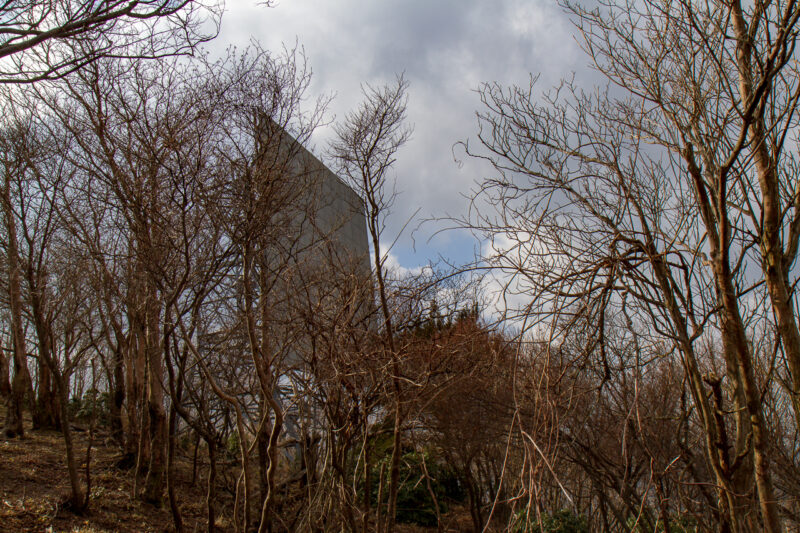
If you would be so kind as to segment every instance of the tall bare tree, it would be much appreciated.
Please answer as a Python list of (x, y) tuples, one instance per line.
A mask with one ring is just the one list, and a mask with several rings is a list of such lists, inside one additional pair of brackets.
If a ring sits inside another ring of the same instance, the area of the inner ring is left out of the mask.
[[(755, 324), (770, 320), (746, 302), (749, 295), (763, 290), (752, 268), (763, 268), (790, 380), (795, 379), (792, 350), (796, 330), (788, 272), (795, 255), (793, 220), (796, 184), (789, 131), (796, 125), (796, 78), (792, 61), (798, 14), (793, 2), (760, 3), (745, 7), (738, 3), (636, 2), (608, 0), (591, 9), (567, 2), (591, 62), (612, 84), (606, 90), (587, 93), (568, 82), (538, 98), (531, 87), (484, 86), (482, 94), (488, 110), (480, 115), (484, 153), (501, 174), (485, 182), (480, 195), (500, 208), (492, 216), (485, 208), (479, 224), (497, 239), (496, 264), (515, 274), (521, 288), (540, 299), (532, 307), (561, 343), (577, 327), (586, 331), (586, 354), (607, 368), (610, 363), (605, 333), (609, 315), (625, 312), (665, 335), (680, 354), (706, 438), (706, 452), (718, 491), (721, 528), (736, 531), (754, 527), (782, 531), (781, 501), (770, 456), (771, 424), (765, 415), (762, 390), (774, 387), (759, 369), (773, 368), (752, 346)], [(731, 395), (714, 395), (720, 378)], [(725, 375), (719, 378), (712, 370), (719, 356)], [(796, 384), (784, 391), (792, 403), (797, 396)], [(711, 341), (714, 351), (701, 350), (697, 341)], [(758, 508), (760, 525), (751, 524), (753, 508)], [(730, 405), (734, 416), (720, 415), (722, 406)]]
[(373, 272), (377, 285), (380, 310), (383, 318), (383, 331), (385, 347), (391, 357), (392, 386), (395, 399), (394, 416), (393, 448), (391, 461), (386, 530), (394, 531), (396, 503), (399, 480), (399, 462), (402, 445), (402, 388), (399, 361), (392, 318), (392, 311), (387, 293), (386, 266), (387, 252), (381, 249), (387, 214), (392, 205), (394, 192), (391, 171), (397, 151), (410, 138), (412, 130), (405, 122), (408, 83), (401, 75), (393, 84), (382, 87), (363, 86), (364, 100), (359, 108), (347, 114), (343, 122), (335, 127), (336, 135), (330, 150), (338, 169), (362, 199), (372, 251)]
[(23, 328), (22, 289), (19, 243), (19, 236), (17, 228), (17, 218), (12, 200), (12, 188), (18, 175), (24, 172), (27, 163), (20, 158), (16, 146), (19, 142), (20, 134), (24, 134), (25, 124), (16, 125), (23, 131), (13, 132), (14, 126), (3, 132), (5, 141), (2, 153), (3, 178), (2, 201), (5, 236), (6, 262), (8, 274), (8, 283), (9, 309), (11, 321), (11, 341), (13, 353), (14, 370), (12, 380), (4, 431), (8, 437), (24, 435), (23, 418), (23, 408), (26, 398), (32, 399), (32, 385), (27, 363), (26, 341)]
[(107, 0), (97, 1), (75, 0), (26, 0), (18, 2), (4, 2), (0, 8), (0, 57), (4, 60), (0, 69), (0, 83), (26, 83), (61, 77), (77, 70), (104, 56), (153, 58), (192, 51), (196, 45), (213, 37), (220, 9), (216, 3), (193, 0), (168, 1), (164, 0)]

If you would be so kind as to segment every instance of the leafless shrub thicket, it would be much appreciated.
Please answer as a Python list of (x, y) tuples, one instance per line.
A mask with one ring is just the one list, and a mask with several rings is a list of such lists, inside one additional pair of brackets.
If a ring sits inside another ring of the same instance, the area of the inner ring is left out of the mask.
[(426, 268), (417, 276), (396, 277), (386, 266), (386, 218), (394, 200), (393, 163), (412, 133), (405, 117), (408, 82), (401, 76), (384, 87), (364, 86), (363, 103), (336, 125), (327, 158), (353, 192), (334, 178), (325, 186), (319, 164), (304, 147), (323, 118), (325, 101), (307, 102), (310, 72), (297, 49), (274, 55), (256, 46), (215, 59), (183, 56), (214, 32), (216, 5), (193, 2), (31, 2), (0, 7), (2, 101), (0, 138), (2, 245), (0, 391), (6, 400), (4, 437), (24, 436), (24, 410), (35, 428), (59, 428), (64, 438), (73, 512), (92, 505), (72, 427), (87, 418), (121, 449), (118, 464), (133, 479), (133, 497), (170, 508), (174, 530), (187, 530), (178, 472), (183, 468), (206, 487), (205, 512), (208, 531), (397, 531), (399, 521), (445, 530), (457, 523), (476, 531), (787, 531), (800, 524), (800, 337), (794, 292), (800, 224), (796, 152), (798, 77), (795, 49), (800, 11), (792, 0), (729, 2), (601, 0), (592, 10), (566, 2), (588, 57), (607, 84), (591, 91), (568, 80), (548, 92), (497, 83), (482, 85), (478, 145), (466, 145), (468, 154), (487, 160), (496, 172), (479, 185), (466, 226), (494, 244), (480, 266), (503, 278), (506, 296), (524, 297), (525, 306), (508, 310), (506, 330), (491, 329), (482, 318), (480, 288), (455, 274)]
[[(445, 465), (437, 453), (410, 474), (403, 458), (433, 443), (431, 403), (460, 383), (474, 374), (469, 339), (490, 339), (475, 313), (462, 314), (469, 286), (450, 288), (434, 335), (425, 311), (441, 287), (430, 270), (418, 279), (394, 279), (384, 264), (380, 241), (392, 188), (386, 185), (395, 154), (411, 133), (404, 121), (406, 81), (365, 91), (365, 104), (342, 123), (330, 154), (358, 195), (322, 168), (304, 147), (321, 118), (326, 101), (306, 102), (310, 72), (297, 49), (274, 55), (255, 46), (213, 61), (202, 54), (189, 58), (152, 35), (140, 38), (171, 53), (155, 62), (104, 49), (42, 73), (3, 93), (2, 168), (4, 311), (3, 393), (7, 400), (4, 433), (8, 439), (25, 435), (23, 411), (29, 410), (34, 428), (59, 428), (64, 438), (73, 512), (84, 512), (91, 503), (89, 470), (79, 469), (84, 450), (74, 442), (74, 425), (89, 416), (120, 447), (119, 468), (130, 470), (134, 496), (149, 504), (169, 506), (175, 531), (186, 529), (177, 471), (191, 464), (193, 483), (203, 478), (207, 488), (205, 511), (209, 532), (226, 523), (235, 531), (330, 530), (394, 530), (404, 488), (417, 487), (424, 471), (440, 523), (447, 507), (434, 474)], [(483, 514), (494, 481), (482, 477), (469, 483), (475, 511)], [(114, 39), (112, 31), (88, 21), (86, 27)], [(458, 474), (472, 481), (471, 456)], [(168, 4), (167, 18), (192, 5)], [(345, 232), (352, 231), (364, 242), (350, 243)]]
[[(547, 460), (550, 477), (526, 489), (534, 493), (528, 513), (552, 512), (562, 507), (589, 517), (591, 528), (618, 531), (658, 530), (783, 531), (798, 525), (798, 331), (794, 290), (798, 232), (797, 120), (798, 75), (795, 51), (800, 13), (794, 2), (601, 1), (590, 8), (566, 1), (585, 53), (604, 80), (600, 88), (581, 87), (569, 80), (549, 91), (539, 92), (534, 78), (528, 86), (483, 85), (479, 146), (467, 146), (467, 151), (490, 162), (497, 172), (476, 191), (476, 214), (466, 224), (499, 244), (490, 266), (512, 277), (507, 288), (530, 296), (530, 305), (522, 311), (531, 336), (546, 340), (545, 360), (562, 368), (538, 387), (557, 414), (538, 439), (550, 444), (549, 453), (531, 452), (531, 462)], [(558, 496), (545, 504), (541, 491)]]

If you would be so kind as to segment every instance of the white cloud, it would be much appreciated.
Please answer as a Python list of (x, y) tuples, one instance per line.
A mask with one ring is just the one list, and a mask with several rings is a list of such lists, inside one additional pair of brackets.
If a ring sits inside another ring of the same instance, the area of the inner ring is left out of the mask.
[[(509, 266), (523, 258), (513, 256), (515, 236), (497, 235), (492, 242), (479, 242), (469, 231), (439, 231), (455, 225), (445, 217), (463, 217), (473, 185), (494, 171), (482, 161), (464, 157), (463, 150), (455, 150), (460, 165), (454, 161), (454, 143), (471, 138), (474, 145), (477, 128), (475, 112), (481, 105), (475, 90), (483, 81), (497, 81), (503, 85), (528, 83), (530, 73), (540, 74), (539, 86), (544, 89), (577, 71), (585, 77), (584, 60), (572, 34), (573, 28), (556, 3), (549, 0), (504, 0), (493, 2), (453, 0), (383, 0), (282, 0), (275, 8), (267, 9), (252, 0), (230, 0), (219, 40), (212, 45), (219, 50), (233, 43), (243, 47), (253, 38), (269, 49), (279, 50), (283, 43), (294, 44), (296, 40), (305, 50), (314, 75), (309, 97), (336, 93), (328, 112), (340, 117), (359, 103), (361, 83), (379, 84), (389, 82), (401, 71), (410, 82), (408, 118), (415, 128), (412, 140), (398, 153), (395, 169), (399, 197), (387, 224), (386, 241), (391, 241), (416, 210), (420, 219), (433, 219), (412, 232), (418, 224), (412, 222), (388, 255), (387, 265), (396, 277), (421, 274), (440, 256), (454, 263), (470, 262), (481, 251), (490, 260), (505, 256), (505, 268), (491, 270), (482, 283), (493, 299), (486, 317), (511, 316), (530, 302), (531, 294)], [(332, 131), (327, 127), (315, 134), (316, 153), (321, 153)], [(511, 323), (519, 328), (523, 322), (512, 318)]]
[[(505, 0), (497, 2), (446, 0), (390, 0), (379, 2), (364, 0), (284, 0), (270, 10), (250, 0), (231, 0), (223, 22), (222, 34), (214, 46), (220, 48), (232, 43), (245, 46), (250, 39), (257, 39), (267, 48), (278, 49), (283, 41), (292, 45), (296, 40), (304, 47), (315, 76), (311, 89), (313, 95), (336, 93), (330, 112), (340, 117), (359, 102), (361, 83), (379, 84), (391, 80), (396, 72), (404, 72), (411, 84), (408, 115), (415, 128), (414, 137), (398, 155), (396, 170), (400, 195), (389, 223), (389, 234), (393, 236), (418, 208), (422, 219), (462, 215), (468, 202), (463, 198), (475, 181), (485, 175), (486, 168), (475, 160), (464, 160), (461, 168), (453, 162), (452, 145), (476, 134), (475, 112), (480, 102), (474, 91), (480, 82), (496, 80), (504, 84), (527, 83), (529, 72), (541, 72), (543, 85), (549, 85), (576, 68), (577, 47), (570, 35), (571, 28), (555, 3), (544, 0)], [(442, 234), (428, 243), (428, 237), (446, 225), (445, 221), (426, 224), (413, 236), (418, 247), (414, 250), (410, 232), (401, 238), (393, 252), (403, 263), (425, 263), (440, 253), (457, 261), (471, 259), (473, 247), (463, 235), (454, 239)], [(320, 153), (331, 131), (322, 129), (314, 140)]]
[(431, 266), (427, 264), (423, 265), (405, 266), (400, 263), (400, 261), (396, 255), (382, 247), (382, 251), (386, 258), (384, 265), (389, 277), (393, 279), (400, 279), (419, 276), (423, 274), (430, 274), (432, 270)]

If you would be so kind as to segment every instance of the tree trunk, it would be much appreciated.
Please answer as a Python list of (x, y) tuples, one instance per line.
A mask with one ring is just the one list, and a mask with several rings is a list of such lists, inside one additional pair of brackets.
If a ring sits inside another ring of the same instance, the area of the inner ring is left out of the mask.
[[(393, 441), (392, 452), (390, 462), (390, 469), (388, 503), (386, 522), (386, 529), (387, 533), (393, 533), (396, 519), (396, 503), (399, 490), (399, 462), (402, 449), (401, 430), (402, 421), (400, 409), (400, 397), (399, 384), (395, 382), (395, 399), (396, 403), (395, 407), (393, 433)], [(398, 365), (394, 364), (395, 372)]]
[(84, 496), (84, 493), (79, 480), (78, 468), (75, 459), (74, 442), (73, 444), (68, 407), (68, 386), (65, 377), (60, 375), (57, 371), (53, 373), (60, 398), (61, 422), (61, 428), (66, 450), (66, 459), (71, 490), (71, 495), (70, 499), (72, 508), (75, 512), (80, 513), (84, 511), (87, 501)]
[[(128, 318), (130, 326), (130, 341), (125, 352), (127, 372), (125, 376), (125, 388), (127, 433), (125, 443), (125, 455), (123, 462), (129, 466), (135, 463), (142, 438), (143, 426), (143, 409), (144, 383), (146, 371), (145, 342), (145, 334), (144, 319), (137, 308), (141, 305), (137, 300), (129, 303), (129, 309)], [(135, 279), (131, 281), (135, 286)], [(129, 295), (132, 299), (135, 295)]]
[(475, 532), (483, 530), (483, 518), (481, 514), (480, 505), (481, 505), (479, 492), (472, 475), (470, 471), (470, 464), (466, 463), (464, 471), (464, 479), (468, 494), (470, 514)]
[(201, 440), (200, 433), (195, 430), (195, 441), (192, 462), (192, 476), (190, 484), (191, 487), (194, 487), (197, 481), (198, 460), (198, 456), (199, 448)]
[(59, 400), (60, 394), (55, 390), (57, 386), (52, 382), (50, 367), (56, 365), (53, 355), (53, 336), (51, 323), (46, 317), (44, 294), (45, 290), (44, 281), (37, 280), (33, 271), (28, 269), (28, 280), (30, 295), (30, 304), (35, 329), (38, 341), (38, 396), (34, 411), (33, 422), (34, 428), (59, 429)]
[(112, 399), (109, 409), (110, 413), (110, 421), (111, 437), (118, 443), (122, 445), (125, 441), (124, 427), (122, 420), (122, 415), (125, 398), (125, 385), (123, 348), (119, 343), (114, 351), (113, 373), (109, 382)]
[[(373, 245), (373, 261), (378, 288), (381, 309), (384, 321), (384, 332), (386, 346), (390, 353), (392, 374), (391, 378), (395, 402), (392, 455), (391, 455), (386, 526), (387, 533), (394, 532), (396, 509), (396, 501), (399, 488), (399, 461), (402, 449), (402, 416), (401, 412), (402, 402), (402, 390), (398, 355), (395, 344), (393, 323), (389, 306), (380, 248), (379, 211), (373, 210), (369, 212), (368, 229)], [(365, 180), (365, 189), (369, 183)]]
[(148, 370), (148, 393), (147, 402), (149, 418), (150, 457), (148, 471), (142, 496), (143, 500), (158, 506), (161, 502), (163, 494), (164, 475), (166, 466), (166, 415), (164, 407), (164, 361), (162, 355), (161, 339), (159, 324), (160, 313), (154, 297), (151, 301), (151, 306), (147, 311), (147, 345), (146, 350)]
[(14, 372), (12, 380), (11, 391), (7, 403), (7, 408), (4, 432), (5, 436), (11, 438), (24, 436), (23, 415), (23, 407), (27, 390), (24, 377), (25, 369), (24, 362), (20, 365), (19, 360), (16, 356), (14, 362)]
[(0, 398), (7, 400), (11, 393), (11, 385), (9, 380), (10, 374), (10, 370), (9, 359), (6, 353), (5, 349), (0, 348)]
[[(55, 388), (52, 382), (49, 369), (43, 359), (40, 351), (39, 357), (38, 370), (39, 374), (38, 387), (38, 394), (36, 404), (35, 416), (33, 422), (34, 428), (53, 429), (59, 429), (59, 418), (57, 394), (53, 389)], [(41, 351), (42, 342), (40, 338), (40, 349)]]
[(367, 417), (364, 418), (364, 450), (363, 454), (364, 458), (363, 471), (364, 471), (363, 520), (363, 529), (364, 533), (369, 532), (369, 524), (371, 501), (371, 492), (372, 488), (370, 471), (371, 465), (371, 456), (369, 452), (369, 448), (370, 444), (369, 439), (369, 427)]
[[(266, 499), (268, 490), (267, 489), (267, 475), (269, 458), (268, 457), (268, 434), (265, 427), (260, 427), (256, 436), (258, 460), (258, 473), (260, 500), (262, 503)], [(262, 426), (266, 426), (266, 424), (262, 424)]]
[(206, 440), (208, 449), (209, 465), (206, 502), (208, 523), (207, 528), (208, 533), (214, 533), (215, 529), (216, 515), (215, 503), (216, 493), (216, 445), (211, 438)]
[(698, 361), (688, 331), (686, 319), (677, 302), (674, 288), (675, 284), (662, 255), (658, 252), (648, 231), (645, 251), (651, 263), (670, 318), (690, 386), (690, 392), (704, 430), (705, 448), (708, 460), (715, 478), (720, 512), (723, 523), (729, 524), (734, 531), (738, 530), (739, 511), (733, 500), (734, 494), (730, 481), (728, 465), (725, 455), (717, 446), (720, 440), (714, 419), (713, 412), (705, 391)]
[[(175, 482), (174, 461), (176, 442), (176, 438), (175, 434), (176, 430), (177, 414), (176, 410), (173, 405), (170, 410), (168, 425), (168, 445), (167, 468), (167, 491), (170, 508), (176, 533), (182, 533), (183, 529), (183, 523), (181, 513), (177, 501), (175, 493)], [(178, 397), (181, 395), (179, 390)]]
[(775, 498), (770, 467), (768, 444), (769, 437), (764, 416), (760, 392), (755, 379), (752, 359), (742, 321), (740, 316), (733, 286), (729, 276), (722, 276), (723, 287), (722, 302), (723, 306), (722, 321), (723, 342), (725, 349), (735, 351), (736, 355), (735, 370), (741, 383), (752, 434), (752, 451), (755, 481), (757, 489), (759, 505), (764, 523), (765, 532), (778, 533), (783, 531)]
[[(764, 265), (764, 273), (793, 380), (792, 398), (796, 421), (800, 424), (800, 400), (797, 396), (800, 392), (800, 338), (790, 305), (789, 292), (783, 284), (787, 277), (783, 271), (784, 256), (780, 243), (782, 210), (779, 197), (779, 182), (777, 174), (776, 162), (768, 149), (770, 145), (762, 118), (753, 107), (753, 115), (745, 118), (749, 121), (750, 144), (762, 194), (762, 209), (763, 229), (761, 237), (761, 249)], [(739, 362), (739, 370), (742, 380), (752, 426), (754, 470), (764, 528), (767, 533), (776, 533), (783, 530), (772, 484), (767, 446), (768, 435), (766, 429), (760, 396), (742, 327), (735, 345), (743, 354)], [(753, 44), (740, 2), (736, 0), (730, 3), (730, 20), (736, 40), (736, 64), (738, 69), (739, 95), (743, 109), (755, 103), (754, 75), (752, 66)], [(732, 284), (728, 283), (723, 294), (728, 299), (735, 298)], [(754, 25), (760, 21), (751, 21)]]
[(7, 237), (7, 247), (8, 289), (11, 323), (14, 369), (5, 423), (4, 433), (8, 437), (24, 436), (23, 417), (23, 407), (26, 396), (31, 390), (31, 383), (26, 360), (26, 351), (22, 320), (21, 283), (17, 239), (15, 215), (11, 206), (10, 195), (10, 176), (7, 169), (6, 174), (2, 201)]
[(260, 518), (259, 533), (265, 533), (270, 530), (272, 506), (274, 501), (275, 485), (275, 476), (277, 472), (278, 452), (278, 440), (283, 424), (283, 414), (281, 408), (273, 398), (270, 398), (268, 402), (274, 411), (275, 420), (271, 430), (267, 448), (268, 465), (266, 477), (266, 496), (263, 501)]

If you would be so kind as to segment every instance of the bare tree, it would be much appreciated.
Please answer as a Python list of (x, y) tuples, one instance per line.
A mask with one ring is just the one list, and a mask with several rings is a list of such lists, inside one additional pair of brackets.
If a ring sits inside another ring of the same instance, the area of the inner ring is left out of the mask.
[[(13, 352), (14, 371), (12, 380), (4, 431), (8, 437), (20, 436), (24, 435), (23, 418), (23, 407), (26, 397), (32, 399), (32, 385), (27, 363), (26, 342), (23, 330), (22, 288), (17, 219), (12, 200), (12, 187), (18, 173), (22, 173), (26, 165), (18, 156), (15, 145), (19, 140), (18, 132), (6, 130), (4, 134), (3, 167), (3, 179), (2, 200), (5, 235), (6, 261), (8, 276), (9, 309), (11, 320), (11, 341)], [(24, 129), (24, 124), (17, 125)]]
[[(150, 502), (160, 503), (166, 460), (165, 364), (164, 353), (175, 326), (168, 320), (174, 301), (184, 293), (194, 265), (186, 260), (185, 250), (194, 248), (203, 219), (196, 192), (209, 179), (208, 160), (201, 158), (214, 116), (206, 106), (194, 105), (197, 100), (185, 81), (196, 74), (193, 69), (174, 60), (157, 63), (95, 62), (58, 86), (66, 90), (57, 97), (46, 88), (36, 91), (69, 134), (75, 147), (67, 155), (72, 166), (82, 171), (85, 198), (98, 203), (82, 208), (67, 201), (63, 209), (73, 231), (87, 244), (107, 291), (126, 305), (128, 333), (123, 332), (120, 320), (111, 313), (106, 320), (115, 338), (117, 352), (127, 351), (128, 399), (128, 426), (134, 438), (129, 449), (148, 462), (148, 474), (142, 495)], [(97, 227), (90, 224), (104, 210), (113, 222), (112, 230), (123, 234), (124, 247), (118, 247), (115, 237), (99, 237)], [(106, 258), (108, 250), (126, 254), (125, 268), (113, 273)], [(113, 295), (114, 274), (122, 276), (128, 293)], [(148, 437), (139, 434), (145, 413)], [(146, 396), (146, 413), (136, 405)], [(104, 209), (110, 199), (114, 209)]]
[[(478, 225), (497, 240), (494, 264), (517, 276), (513, 284), (537, 298), (526, 310), (527, 317), (551, 329), (553, 342), (561, 343), (577, 330), (585, 332), (585, 354), (606, 369), (615, 364), (606, 339), (609, 316), (622, 313), (664, 336), (647, 340), (654, 347), (667, 338), (680, 355), (705, 436), (707, 457), (717, 490), (720, 528), (735, 531), (756, 527), (781, 531), (781, 496), (777, 491), (770, 457), (771, 425), (765, 415), (762, 391), (775, 385), (766, 379), (774, 368), (751, 344), (757, 329), (770, 320), (762, 310), (747, 303), (748, 294), (759, 294), (763, 286), (749, 273), (756, 264), (765, 269), (771, 299), (791, 377), (791, 301), (786, 267), (794, 260), (792, 245), (776, 245), (776, 234), (792, 243), (790, 215), (795, 196), (787, 191), (783, 209), (776, 206), (778, 190), (794, 191), (793, 163), (777, 164), (795, 120), (796, 76), (791, 74), (797, 14), (791, 1), (743, 7), (738, 3), (716, 4), (605, 1), (592, 10), (568, 3), (591, 61), (612, 84), (606, 91), (587, 93), (568, 82), (537, 99), (531, 87), (483, 86), (482, 94), (488, 110), (479, 116), (484, 155), (500, 173), (497, 179), (487, 180), (478, 196), (498, 207), (494, 215), (478, 203)], [(760, 525), (751, 524), (753, 509), (759, 509)], [(793, 385), (784, 392), (792, 402), (796, 392)], [(718, 357), (725, 377), (715, 375)], [(719, 414), (728, 404), (734, 415)]]
[[(64, 187), (72, 170), (63, 157), (68, 145), (68, 137), (48, 123), (48, 117), (39, 118), (35, 99), (22, 100), (28, 95), (23, 92), (6, 102), (16, 125), (4, 139), (3, 150), (8, 165), (14, 169), (13, 179), (6, 183), (6, 194), (13, 199), (6, 213), (8, 234), (15, 235), (16, 245), (9, 240), (9, 250), (16, 249), (18, 265), (25, 283), (19, 289), (26, 319), (34, 331), (32, 358), (38, 362), (36, 378), (39, 393), (37, 405), (31, 409), (34, 429), (45, 427), (60, 429), (64, 438), (71, 491), (70, 505), (75, 512), (82, 512), (88, 503), (87, 492), (81, 486), (68, 406), (70, 398), (70, 381), (87, 356), (90, 337), (96, 328), (92, 315), (94, 310), (87, 295), (88, 284), (74, 274), (84, 267), (85, 261), (65, 230), (59, 210)], [(10, 286), (20, 281), (9, 278)]]
[(0, 8), (0, 57), (3, 61), (0, 71), (0, 83), (26, 83), (61, 77), (77, 70), (104, 56), (152, 58), (192, 51), (197, 44), (208, 40), (216, 34), (215, 27), (219, 14), (219, 8), (215, 3), (192, 0), (171, 1), (161, 0), (128, 1), (118, 0), (87, 1), (83, 0), (27, 0), (19, 2), (4, 2)]
[(402, 445), (402, 389), (399, 360), (387, 290), (385, 262), (388, 255), (381, 248), (381, 238), (384, 233), (386, 216), (392, 204), (394, 191), (392, 187), (390, 172), (398, 150), (411, 136), (411, 128), (404, 124), (407, 97), (406, 92), (408, 84), (400, 75), (394, 84), (379, 88), (368, 86), (363, 87), (364, 101), (358, 109), (348, 114), (343, 122), (335, 127), (336, 137), (331, 146), (331, 155), (336, 162), (338, 168), (362, 199), (373, 257), (373, 273), (376, 279), (380, 308), (383, 319), (383, 331), (385, 346), (391, 358), (392, 385), (395, 398), (394, 415), (393, 451), (391, 461), (386, 530), (394, 531), (395, 509), (399, 480), (399, 462)]

